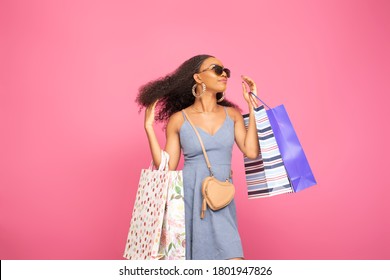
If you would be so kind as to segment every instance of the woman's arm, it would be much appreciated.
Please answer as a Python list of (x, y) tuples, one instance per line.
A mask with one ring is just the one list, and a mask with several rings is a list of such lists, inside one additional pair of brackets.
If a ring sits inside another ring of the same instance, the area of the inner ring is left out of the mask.
[(180, 142), (180, 138), (179, 134), (180, 128), (184, 120), (181, 112), (177, 112), (171, 116), (168, 122), (166, 130), (166, 145), (164, 150), (169, 154), (169, 170), (176, 170), (177, 167), (180, 159), (181, 149)]
[[(168, 122), (166, 130), (166, 145), (164, 150), (168, 153), (170, 158), (168, 165), (170, 170), (176, 170), (180, 157), (180, 150), (179, 127), (184, 121), (180, 111), (171, 116)], [(158, 168), (160, 164), (161, 160), (161, 148), (159, 144), (153, 127), (155, 114), (155, 107), (158, 101), (158, 100), (145, 109), (145, 122), (144, 126), (147, 136), (152, 157), (154, 165)]]
[(247, 90), (246, 86), (244, 82), (248, 84), (250, 91), (256, 94), (257, 90), (256, 85), (253, 80), (246, 76), (242, 76), (243, 82), (242, 81), (243, 93), (244, 99), (247, 101), (249, 110), (249, 118), (248, 129), (246, 129), (244, 124), (244, 120), (242, 116), (238, 110), (232, 110), (234, 122), (235, 122), (235, 139), (237, 144), (240, 149), (247, 157), (251, 159), (255, 159), (259, 154), (260, 149), (258, 139), (257, 130), (253, 108), (257, 106), (257, 102)]
[(232, 112), (235, 125), (235, 140), (237, 145), (243, 154), (245, 154), (248, 158), (253, 159), (257, 158), (259, 154), (259, 145), (257, 131), (254, 114), (253, 107), (249, 106), (249, 120), (248, 129), (245, 128), (244, 120), (242, 116), (238, 110), (229, 108)]
[(155, 107), (158, 101), (157, 99), (155, 102), (146, 108), (145, 113), (145, 119), (144, 126), (147, 136), (152, 157), (155, 167), (158, 168), (160, 164), (161, 160), (161, 148), (159, 144), (153, 127), (155, 115)]

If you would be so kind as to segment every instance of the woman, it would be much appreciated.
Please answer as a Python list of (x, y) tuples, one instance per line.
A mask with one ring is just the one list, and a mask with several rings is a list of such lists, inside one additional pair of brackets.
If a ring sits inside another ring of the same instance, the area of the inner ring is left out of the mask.
[[(242, 76), (243, 95), (248, 105), (250, 114), (248, 130), (245, 127), (243, 118), (236, 105), (225, 99), (225, 92), (230, 71), (224, 67), (221, 61), (211, 55), (198, 55), (187, 60), (173, 73), (155, 81), (150, 82), (141, 88), (136, 101), (142, 106), (147, 108), (145, 112), (145, 129), (148, 139), (154, 164), (159, 167), (161, 159), (161, 148), (157, 140), (153, 127), (155, 119), (163, 121), (168, 120), (166, 128), (166, 144), (164, 149), (169, 155), (169, 169), (173, 171), (177, 168), (182, 147), (184, 156), (183, 180), (184, 192), (186, 235), (186, 259), (243, 259), (243, 252), (236, 219), (236, 209), (234, 200), (226, 207), (217, 211), (207, 209), (204, 219), (200, 218), (202, 201), (201, 188), (202, 181), (209, 173), (199, 141), (194, 130), (181, 110), (185, 110), (200, 134), (210, 161), (214, 175), (218, 179), (224, 182), (231, 172), (231, 163), (232, 147), (235, 141), (241, 151), (249, 158), (256, 158), (259, 154), (258, 138), (253, 109), (257, 104), (253, 97), (247, 92), (245, 83), (249, 85), (250, 91), (256, 94), (256, 84), (248, 77)], [(157, 116), (155, 117), (156, 103), (160, 104)]]

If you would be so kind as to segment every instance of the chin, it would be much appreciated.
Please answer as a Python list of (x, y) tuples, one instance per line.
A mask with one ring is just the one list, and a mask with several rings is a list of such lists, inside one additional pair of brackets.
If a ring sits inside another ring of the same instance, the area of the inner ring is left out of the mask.
[(222, 92), (226, 91), (226, 88), (228, 87), (224, 86), (219, 88), (218, 87), (217, 92)]

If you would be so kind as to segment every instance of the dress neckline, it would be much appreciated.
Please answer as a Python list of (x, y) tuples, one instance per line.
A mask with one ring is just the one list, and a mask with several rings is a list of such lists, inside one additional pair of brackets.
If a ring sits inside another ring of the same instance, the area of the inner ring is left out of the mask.
[[(223, 107), (225, 111), (225, 118), (221, 125), (220, 126), (215, 132), (216, 133), (212, 134), (208, 132), (204, 129), (200, 127), (195, 125), (195, 127), (197, 130), (202, 132), (211, 137), (213, 137), (217, 134), (218, 134), (220, 130), (224, 127), (228, 120), (229, 119), (231, 119), (227, 111), (226, 106), (223, 106)], [(184, 121), (183, 125), (187, 122), (189, 123), (185, 115), (184, 116), (184, 112), (181, 113), (183, 113)], [(182, 127), (180, 127), (180, 133)]]

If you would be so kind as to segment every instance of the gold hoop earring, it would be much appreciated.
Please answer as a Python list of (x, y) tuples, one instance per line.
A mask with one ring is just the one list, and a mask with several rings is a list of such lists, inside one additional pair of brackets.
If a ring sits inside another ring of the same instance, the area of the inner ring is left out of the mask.
[(223, 101), (225, 97), (225, 92), (223, 92), (222, 95), (222, 97), (217, 100), (218, 103)]
[(206, 86), (203, 82), (202, 85), (202, 92), (201, 94), (197, 94), (196, 92), (196, 88), (197, 84), (194, 84), (192, 88), (192, 93), (194, 96), (194, 97), (198, 98), (202, 96), (206, 90)]

